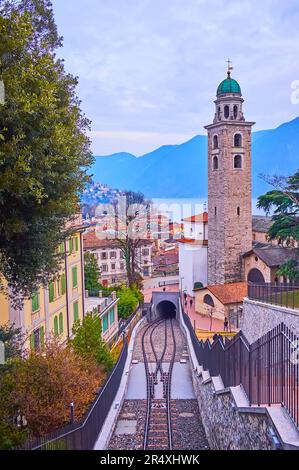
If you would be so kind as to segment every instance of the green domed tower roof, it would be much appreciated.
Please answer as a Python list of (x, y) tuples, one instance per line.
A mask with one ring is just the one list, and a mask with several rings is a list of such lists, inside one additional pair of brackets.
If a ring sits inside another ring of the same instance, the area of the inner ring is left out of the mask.
[(230, 77), (230, 73), (228, 71), (228, 77), (220, 83), (220, 84), (217, 89), (217, 96), (228, 93), (237, 93), (241, 95), (241, 90), (240, 86), (237, 81)]

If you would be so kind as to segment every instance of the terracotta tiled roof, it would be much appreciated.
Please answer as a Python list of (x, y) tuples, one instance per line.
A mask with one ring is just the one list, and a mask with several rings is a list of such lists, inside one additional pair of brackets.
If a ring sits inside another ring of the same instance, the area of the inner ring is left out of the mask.
[(203, 212), (203, 213), (195, 215), (182, 219), (185, 222), (202, 222), (207, 223), (208, 221), (208, 212)]
[[(108, 248), (115, 248), (119, 247), (119, 246), (116, 240), (112, 239), (104, 238), (106, 239), (98, 238), (98, 237), (95, 231), (94, 230), (84, 234), (83, 241), (83, 248), (86, 249)], [(141, 247), (145, 246), (152, 245), (153, 241), (151, 240), (144, 239), (140, 245)]]
[(176, 240), (179, 243), (185, 244), (202, 245), (208, 245), (208, 240), (199, 240), (188, 238), (180, 238)]
[(281, 265), (288, 261), (293, 260), (299, 260), (298, 250), (295, 248), (284, 247), (277, 245), (273, 245), (265, 243), (253, 242), (253, 248), (247, 252), (243, 254), (243, 257), (247, 257), (254, 253), (256, 255), (269, 267), (276, 267)]
[(232, 283), (217, 285), (208, 285), (207, 288), (221, 303), (225, 305), (227, 304), (238, 303), (242, 302), (247, 295), (247, 282), (238, 282), (236, 283)]

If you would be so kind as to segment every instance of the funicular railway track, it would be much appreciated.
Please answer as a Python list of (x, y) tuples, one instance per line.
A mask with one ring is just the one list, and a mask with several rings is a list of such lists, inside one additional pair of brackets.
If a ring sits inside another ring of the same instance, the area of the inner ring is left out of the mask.
[[(174, 328), (172, 319), (160, 320), (151, 323), (145, 330), (142, 337), (142, 349), (146, 374), (147, 392), (147, 399), (146, 418), (143, 445), (144, 450), (149, 449), (167, 449), (171, 450), (173, 447), (173, 436), (171, 406), (171, 383), (173, 367), (175, 361), (176, 349), (176, 342)], [(155, 348), (153, 337), (155, 332), (164, 322), (164, 340), (162, 352), (159, 354)], [(155, 386), (158, 386), (160, 380), (163, 385), (163, 397), (155, 398)], [(148, 360), (152, 352), (155, 360), (154, 364)], [(169, 363), (165, 364), (166, 352), (168, 357), (170, 356)]]

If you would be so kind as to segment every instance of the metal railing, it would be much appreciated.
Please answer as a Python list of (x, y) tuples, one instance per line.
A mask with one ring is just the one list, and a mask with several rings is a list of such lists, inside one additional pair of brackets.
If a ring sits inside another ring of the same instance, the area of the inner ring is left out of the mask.
[(172, 285), (176, 285), (179, 284), (179, 279), (175, 279), (173, 280), (160, 281), (158, 284), (160, 288), (161, 287)]
[(294, 309), (299, 309), (299, 284), (294, 284), (264, 283), (260, 284), (252, 283), (248, 283), (248, 297), (249, 299), (286, 307)]
[(197, 360), (204, 370), (209, 370), (210, 376), (221, 376), (224, 387), (242, 385), (247, 395), (250, 405), (267, 406), (278, 404), (284, 407), (297, 427), (299, 427), (299, 338), (282, 323), (257, 340), (257, 341), (250, 345), (241, 331), (232, 339), (224, 339), (220, 336), (214, 337), (213, 344), (209, 341), (198, 341), (189, 317), (183, 312), (183, 319), (189, 331)]
[(128, 353), (128, 344), (126, 340), (118, 360), (114, 368), (103, 386), (100, 390), (97, 397), (83, 421), (80, 423), (75, 423), (65, 427), (45, 436), (32, 438), (26, 441), (24, 445), (18, 447), (18, 450), (22, 449), (31, 450), (91, 450), (93, 449), (99, 434), (104, 424), (117, 392), (120, 384)]

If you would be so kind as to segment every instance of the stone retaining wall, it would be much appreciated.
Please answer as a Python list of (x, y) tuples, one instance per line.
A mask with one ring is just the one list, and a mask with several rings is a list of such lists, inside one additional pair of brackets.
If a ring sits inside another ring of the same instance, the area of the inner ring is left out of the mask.
[(194, 382), (194, 386), (198, 400), (200, 410), (203, 423), (209, 444), (211, 449), (220, 450), (274, 450), (275, 446), (271, 438), (270, 429), (274, 426), (265, 412), (261, 408), (260, 413), (238, 411), (230, 390), (219, 394), (215, 394), (212, 382), (204, 383), (202, 377), (197, 377)]
[(299, 334), (299, 310), (268, 304), (253, 300), (245, 299), (244, 301), (242, 314), (240, 318), (240, 328), (250, 343), (254, 342), (259, 338), (282, 322), (290, 329)]

